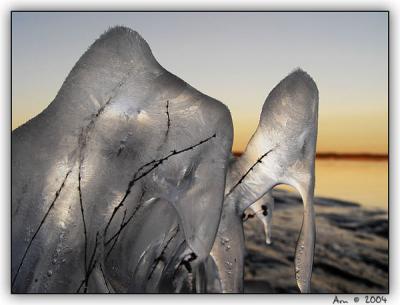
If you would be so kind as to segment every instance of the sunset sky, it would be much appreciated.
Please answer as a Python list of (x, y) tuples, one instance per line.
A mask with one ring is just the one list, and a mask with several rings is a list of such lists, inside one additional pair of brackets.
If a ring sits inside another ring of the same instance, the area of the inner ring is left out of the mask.
[(320, 94), (318, 152), (367, 153), (387, 153), (388, 129), (388, 13), (371, 12), (353, 13), (288, 13), (267, 12), (247, 13), (144, 13), (12, 13), (12, 129), (17, 127), (42, 111), (53, 100), (67, 75), (79, 58), (96, 38), (111, 26), (125, 25), (139, 32), (149, 44), (155, 56), (162, 66), (178, 76), (200, 91), (225, 103), (231, 111), (235, 130), (234, 151), (242, 151), (257, 126), (261, 108), (269, 92), (276, 84), (296, 67), (300, 67), (309, 73), (316, 81)]

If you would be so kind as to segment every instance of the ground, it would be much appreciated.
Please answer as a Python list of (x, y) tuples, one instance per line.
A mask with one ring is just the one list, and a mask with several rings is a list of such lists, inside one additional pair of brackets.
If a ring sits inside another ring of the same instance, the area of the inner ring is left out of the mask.
[[(315, 203), (317, 233), (311, 291), (313, 293), (388, 293), (388, 216), (386, 210), (366, 208), (354, 203), (324, 198), (316, 198)], [(245, 223), (245, 232), (247, 253), (245, 263), (245, 293), (299, 293), (296, 285), (294, 267), (294, 255), (295, 247), (302, 220), (302, 207), (301, 198), (285, 191), (274, 191), (275, 205), (272, 230), (272, 244), (267, 246), (264, 241), (264, 234), (262, 224), (256, 217), (248, 219)]]

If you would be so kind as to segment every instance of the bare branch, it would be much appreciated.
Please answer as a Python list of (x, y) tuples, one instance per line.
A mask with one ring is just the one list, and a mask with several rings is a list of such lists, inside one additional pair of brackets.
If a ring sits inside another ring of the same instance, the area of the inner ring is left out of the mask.
[(148, 280), (150, 280), (154, 272), (156, 267), (159, 262), (165, 259), (164, 256), (165, 253), (168, 247), (172, 241), (177, 235), (178, 234), (180, 229), (179, 224), (175, 229), (173, 234), (166, 243), (162, 251), (158, 257), (154, 260), (151, 271), (150, 272), (148, 278)]
[(227, 194), (225, 197), (225, 198), (229, 196), (234, 190), (246, 177), (254, 168), (258, 163), (262, 163), (262, 159), (268, 155), (269, 153), (273, 151), (273, 149), (271, 149), (265, 153), (259, 158), (257, 160), (249, 169), (239, 180), (231, 189)]
[(34, 240), (39, 232), (50, 212), (54, 206), (63, 188), (68, 177), (72, 171), (71, 168), (67, 173), (61, 185), (57, 191), (56, 192), (54, 198), (49, 207), (47, 211), (41, 221), (39, 225), (31, 239), (24, 253), (15, 275), (12, 281), (12, 288), (15, 283), (17, 277), (23, 264), (29, 250)]
[[(173, 156), (180, 154), (187, 151), (192, 150), (197, 147), (210, 140), (211, 139), (216, 137), (216, 134), (215, 134), (207, 138), (194, 145), (181, 150), (175, 150), (171, 151), (168, 155), (160, 159), (151, 161), (142, 166), (137, 170), (128, 184), (128, 187), (123, 197), (119, 203), (114, 209), (110, 218), (105, 228), (104, 232), (104, 236), (106, 236), (109, 227), (114, 217), (117, 212), (123, 205), (130, 193), (132, 188), (136, 182), (146, 176), (155, 169), (163, 163)], [(151, 165), (151, 167), (140, 174), (140, 171)]]
[(167, 100), (166, 106), (167, 122), (167, 127), (166, 136), (168, 135), (171, 124), (170, 118), (169, 107), (169, 100)]

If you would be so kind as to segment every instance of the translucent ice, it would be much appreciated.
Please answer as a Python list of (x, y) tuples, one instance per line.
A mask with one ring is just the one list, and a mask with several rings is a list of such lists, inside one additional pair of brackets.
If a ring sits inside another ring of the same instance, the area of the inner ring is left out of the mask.
[[(68, 76), (53, 102), (39, 115), (14, 131), (12, 135), (13, 156), (12, 161), (12, 292), (122, 292), (139, 291), (154, 292), (167, 289), (159, 283), (172, 283), (176, 268), (182, 269), (205, 259), (210, 252), (220, 220), (225, 182), (227, 162), (232, 143), (232, 124), (229, 110), (221, 103), (201, 93), (160, 66), (153, 56), (147, 43), (134, 31), (120, 26), (108, 31), (97, 40), (79, 60)], [(63, 263), (51, 264), (57, 248), (60, 256), (67, 258)]]
[(262, 222), (264, 227), (265, 237), (266, 244), (271, 244), (272, 226), (272, 218), (274, 206), (274, 199), (269, 191), (249, 207), (253, 213), (251, 214), (249, 213), (246, 215), (244, 221), (250, 215), (255, 216)]
[[(263, 107), (258, 127), (250, 141), (243, 155), (231, 162), (228, 170), (223, 211), (215, 243), (211, 252), (211, 256), (217, 267), (222, 292), (243, 292), (243, 275), (244, 235), (241, 219), (246, 209), (254, 204), (258, 206), (264, 200), (264, 196), (275, 186), (279, 184), (287, 184), (296, 188), (302, 197), (304, 206), (303, 222), (296, 249), (295, 260), (296, 279), (301, 292), (309, 292), (314, 251), (315, 235), (315, 221), (313, 205), (314, 189), (314, 171), (317, 129), (318, 107), (318, 91), (316, 85), (309, 75), (300, 70), (296, 70), (279, 83), (268, 96)], [(223, 239), (229, 239), (232, 245), (232, 251), (220, 246)], [(267, 224), (267, 243), (268, 241), (268, 219)], [(226, 262), (232, 263), (228, 269)], [(235, 271), (231, 275), (230, 270)]]
[(233, 127), (229, 110), (222, 103), (201, 93), (159, 65), (144, 39), (137, 33), (127, 28), (115, 27), (103, 34), (78, 61), (66, 79), (56, 97), (44, 111), (12, 133), (12, 292), (86, 293), (157, 292), (243, 292), (244, 239), (242, 217), (248, 207), (252, 208), (264, 223), (267, 244), (269, 240), (273, 203), (268, 194), (275, 185), (285, 183), (293, 186), (302, 194), (304, 205), (304, 218), (296, 253), (296, 278), (302, 292), (309, 292), (315, 234), (313, 203), (315, 148), (317, 130), (318, 92), (312, 79), (302, 70), (294, 71), (272, 90), (263, 107), (258, 127), (241, 158), (231, 161)]

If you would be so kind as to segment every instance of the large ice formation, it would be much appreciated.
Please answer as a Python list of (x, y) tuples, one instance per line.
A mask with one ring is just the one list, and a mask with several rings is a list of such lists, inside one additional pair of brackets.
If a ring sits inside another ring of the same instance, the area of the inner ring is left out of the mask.
[(301, 291), (309, 291), (315, 230), (313, 205), (314, 167), (318, 95), (316, 86), (307, 74), (299, 70), (292, 73), (271, 92), (264, 105), (259, 126), (243, 155), (230, 163), (233, 130), (230, 112), (222, 103), (201, 93), (159, 65), (146, 42), (138, 33), (124, 27), (115, 27), (103, 34), (78, 61), (66, 79), (56, 97), (45, 111), (12, 132), (12, 291), (33, 293), (184, 292), (203, 292), (214, 289), (220, 292), (241, 292), (243, 287), (243, 254), (244, 246), (242, 216), (247, 207), (266, 210), (258, 216), (264, 219), (268, 243), (273, 204), (267, 193), (278, 183), (287, 183), (297, 188), (304, 200), (304, 220), (296, 252), (296, 275)]

